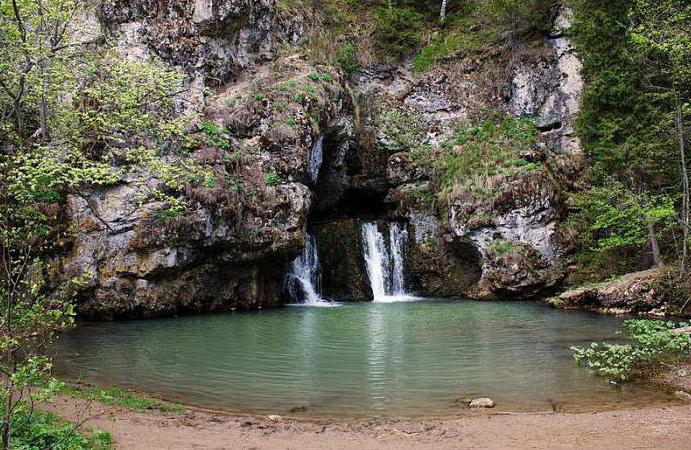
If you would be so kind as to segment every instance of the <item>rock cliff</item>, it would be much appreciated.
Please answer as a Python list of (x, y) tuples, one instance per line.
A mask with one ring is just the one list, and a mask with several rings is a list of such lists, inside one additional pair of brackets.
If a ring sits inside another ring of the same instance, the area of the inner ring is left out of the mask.
[[(79, 278), (80, 313), (94, 317), (146, 317), (192, 311), (253, 309), (281, 305), (284, 268), (300, 251), (309, 219), (326, 224), (316, 234), (326, 244), (322, 261), (328, 291), (338, 300), (368, 300), (371, 294), (362, 263), (352, 256), (360, 253), (356, 220), (363, 215), (405, 219), (409, 226), (411, 251), (408, 271), (417, 291), (425, 295), (488, 298), (536, 296), (555, 285), (562, 277), (560, 257), (569, 251), (569, 239), (558, 232), (564, 211), (563, 191), (577, 173), (580, 149), (572, 130), (582, 84), (579, 62), (567, 39), (568, 9), (555, 14), (554, 29), (507, 59), (488, 61), (460, 58), (418, 75), (408, 61), (370, 65), (349, 81), (336, 67), (315, 64), (299, 49), (308, 43), (308, 16), (281, 13), (274, 0), (204, 0), (169, 2), (107, 0), (101, 4), (97, 16), (101, 29), (124, 58), (155, 58), (186, 75), (188, 93), (178, 110), (199, 115), (188, 130), (202, 142), (190, 157), (214, 171), (214, 186), (188, 187), (186, 194), (193, 208), (182, 217), (162, 218), (159, 202), (140, 204), (140, 191), (159, 182), (145, 172), (132, 174), (116, 188), (95, 189), (68, 199), (74, 244), (64, 263), (68, 276)], [(441, 194), (433, 165), (427, 162), (452, 141), (457, 129), (475, 124), (488, 110), (535, 119), (540, 132), (539, 144), (520, 160), (539, 165), (539, 169), (495, 176), (490, 195), (475, 195), (456, 183)], [(508, 76), (502, 90), (486, 76), (498, 63)]]

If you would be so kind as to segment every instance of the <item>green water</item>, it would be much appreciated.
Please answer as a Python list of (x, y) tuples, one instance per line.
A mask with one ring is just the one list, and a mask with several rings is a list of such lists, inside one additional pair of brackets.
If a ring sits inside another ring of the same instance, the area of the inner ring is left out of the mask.
[(461, 399), (488, 395), (497, 402), (497, 410), (520, 411), (551, 411), (551, 403), (563, 403), (565, 410), (590, 410), (666, 401), (665, 395), (637, 385), (615, 386), (578, 368), (570, 356), (569, 346), (617, 337), (621, 321), (616, 318), (560, 311), (532, 303), (487, 303), (464, 301), (422, 301), (386, 304), (361, 304), (327, 308), (290, 307), (278, 310), (238, 314), (198, 316), (150, 321), (86, 324), (59, 339), (57, 369), (63, 373), (92, 382), (122, 384), (185, 403), (259, 414), (285, 414), (297, 407), (301, 415), (328, 416), (426, 416), (462, 413)]

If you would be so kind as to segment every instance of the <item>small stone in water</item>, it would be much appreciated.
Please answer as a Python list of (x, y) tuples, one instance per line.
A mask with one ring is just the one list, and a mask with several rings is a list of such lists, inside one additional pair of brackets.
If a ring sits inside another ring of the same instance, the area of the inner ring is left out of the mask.
[(687, 401), (691, 401), (691, 394), (688, 393), (683, 391), (676, 391), (675, 394), (676, 397), (682, 400)]
[(492, 399), (488, 398), (478, 398), (472, 400), (469, 405), (472, 408), (492, 408), (495, 406), (495, 402)]

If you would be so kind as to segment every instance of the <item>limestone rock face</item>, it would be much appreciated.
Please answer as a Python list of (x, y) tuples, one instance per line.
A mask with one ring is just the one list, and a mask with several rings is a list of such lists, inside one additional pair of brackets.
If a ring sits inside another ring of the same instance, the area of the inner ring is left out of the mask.
[(199, 73), (206, 77), (222, 81), (255, 63), (272, 59), (277, 44), (281, 41), (297, 44), (302, 41), (302, 24), (294, 18), (279, 17), (274, 0), (186, 0), (171, 2), (158, 2), (151, 0), (107, 0), (101, 3), (100, 18), (111, 33), (119, 37), (121, 47), (126, 51), (143, 53), (153, 52), (171, 65), (179, 67), (189, 73)]
[(536, 296), (555, 285), (562, 277), (558, 270), (542, 257), (534, 247), (524, 244), (515, 244), (505, 254), (492, 248), (487, 252), (482, 269), (483, 274), (480, 284), (479, 297), (488, 299), (499, 298), (507, 299), (516, 298), (528, 298)]
[(537, 124), (549, 137), (554, 147), (570, 154), (580, 153), (580, 143), (574, 133), (574, 126), (584, 82), (581, 73), (582, 65), (568, 37), (568, 32), (571, 26), (571, 9), (562, 6), (556, 13), (552, 29), (545, 44), (544, 51), (525, 55), (514, 65), (511, 88), (510, 109), (515, 116), (534, 116), (538, 119)]
[[(391, 187), (386, 201), (396, 206), (396, 214), (410, 218), (423, 216), (435, 217), (439, 229), (432, 238), (415, 244), (412, 254), (412, 276), (416, 278), (421, 293), (428, 295), (461, 295), (479, 298), (521, 298), (538, 296), (555, 286), (565, 276), (559, 260), (573, 248), (572, 239), (560, 230), (559, 224), (567, 209), (564, 191), (576, 179), (581, 166), (580, 147), (573, 128), (583, 83), (580, 73), (581, 65), (569, 41), (570, 10), (562, 8), (555, 12), (552, 30), (542, 42), (531, 42), (527, 49), (517, 50), (508, 69), (512, 74), (512, 80), (504, 96), (488, 88), (486, 81), (481, 78), (483, 62), (466, 61), (441, 66), (419, 77), (412, 76), (409, 68), (382, 66), (363, 73), (358, 87), (365, 93), (377, 96), (378, 111), (384, 119), (377, 122), (377, 142), (382, 151), (388, 151), (387, 182)], [(489, 109), (535, 119), (541, 134), (540, 145), (520, 155), (524, 160), (542, 167), (522, 174), (497, 174), (486, 179), (483, 192), (464, 191), (463, 186), (448, 186), (443, 205), (434, 194), (440, 189), (434, 183), (435, 162), (445, 156), (440, 144), (453, 135), (456, 127), (466, 127)], [(401, 140), (409, 142), (408, 149), (400, 145)], [(398, 127), (396, 119), (408, 125)], [(496, 251), (497, 245), (505, 247), (501, 252)], [(430, 149), (425, 152), (418, 150), (426, 146)]]
[(310, 193), (304, 185), (294, 184), (279, 187), (265, 197), (267, 212), (271, 210), (280, 221), (274, 222), (263, 214), (250, 219), (257, 227), (252, 229), (235, 217), (219, 218), (200, 205), (184, 217), (164, 222), (157, 217), (159, 205), (152, 203), (139, 206), (141, 186), (133, 180), (129, 183), (109, 189), (91, 192), (83, 197), (69, 197), (69, 208), (75, 243), (65, 265), (66, 277), (79, 279), (80, 313), (85, 316), (104, 318), (131, 317), (150, 317), (188, 311), (215, 310), (240, 310), (281, 304), (281, 281), (285, 259), (276, 257), (275, 252), (282, 248), (285, 253), (295, 252), (301, 246), (303, 221), (310, 204)]
[[(146, 193), (156, 186), (165, 189), (150, 173), (132, 173), (119, 186), (90, 190), (68, 199), (73, 247), (65, 259), (63, 289), (70, 288), (68, 280), (76, 279), (80, 315), (97, 318), (150, 317), (188, 312), (241, 310), (280, 306), (284, 301), (282, 289), (285, 266), (297, 255), (304, 244), (305, 225), (314, 199), (309, 163), (316, 140), (337, 121), (346, 116), (341, 78), (333, 67), (314, 67), (302, 60), (278, 59), (267, 65), (254, 65), (252, 73), (242, 73), (228, 88), (203, 95), (202, 119), (220, 131), (228, 149), (212, 144), (201, 129), (190, 127), (201, 143), (188, 157), (215, 173), (215, 186), (185, 186), (185, 214), (166, 217), (166, 203), (148, 199)], [(244, 25), (264, 38), (254, 20), (265, 20), (275, 2), (201, 1), (169, 5), (162, 20), (180, 20), (170, 25), (195, 31), (201, 53), (176, 56), (161, 47), (165, 59), (185, 65), (198, 56), (194, 69), (209, 74), (240, 67), (246, 62), (217, 59), (208, 55), (217, 32), (231, 33), (237, 20), (240, 36)], [(155, 32), (150, 9), (137, 9), (138, 3), (121, 3), (111, 11), (115, 18), (140, 21), (149, 34)], [(156, 45), (179, 45), (186, 40), (176, 35), (168, 44), (162, 35), (149, 35), (146, 48)], [(326, 74), (323, 81), (310, 78), (313, 71)], [(276, 76), (272, 64), (281, 64), (282, 72)], [(226, 50), (236, 56), (243, 51), (235, 48)], [(225, 35), (222, 42), (239, 46)], [(262, 57), (257, 52), (255, 62)]]
[[(515, 298), (536, 296), (562, 279), (558, 261), (569, 246), (557, 227), (564, 213), (563, 188), (577, 168), (578, 142), (572, 132), (582, 84), (579, 62), (568, 41), (568, 9), (555, 14), (555, 29), (533, 50), (511, 59), (511, 83), (503, 91), (490, 86), (480, 61), (460, 57), (422, 74), (415, 74), (409, 62), (369, 66), (347, 83), (336, 67), (313, 65), (304, 55), (282, 44), (304, 44), (307, 18), (281, 15), (274, 0), (186, 0), (175, 2), (104, 0), (97, 18), (123, 58), (159, 60), (186, 75), (189, 94), (180, 109), (200, 114), (189, 132), (201, 136), (203, 122), (221, 130), (231, 149), (202, 146), (191, 157), (213, 169), (224, 181), (216, 188), (194, 187), (184, 191), (190, 206), (182, 217), (162, 218), (163, 204), (152, 200), (141, 204), (142, 192), (159, 184), (146, 173), (132, 174), (117, 187), (92, 189), (68, 199), (73, 245), (64, 262), (66, 278), (77, 278), (81, 313), (94, 317), (148, 317), (190, 311), (247, 309), (282, 305), (282, 280), (286, 266), (301, 250), (308, 219), (327, 223), (319, 233), (325, 296), (336, 299), (367, 300), (372, 297), (362, 260), (357, 215), (408, 221), (411, 233), (409, 277), (421, 295)], [(495, 179), (490, 195), (454, 195), (441, 205), (433, 186), (435, 168), (431, 160), (443, 157), (443, 145), (461, 128), (474, 124), (489, 110), (536, 118), (547, 143), (520, 158), (542, 164), (546, 170)], [(312, 158), (318, 147), (324, 155)], [(310, 166), (318, 158), (321, 167)]]

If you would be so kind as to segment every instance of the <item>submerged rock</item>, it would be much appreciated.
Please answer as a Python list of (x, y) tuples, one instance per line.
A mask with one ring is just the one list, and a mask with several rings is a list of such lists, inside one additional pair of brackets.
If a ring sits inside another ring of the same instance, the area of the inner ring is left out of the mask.
[(471, 408), (492, 408), (495, 406), (495, 402), (492, 399), (488, 398), (477, 398), (470, 401), (469, 406)]

